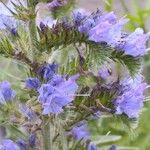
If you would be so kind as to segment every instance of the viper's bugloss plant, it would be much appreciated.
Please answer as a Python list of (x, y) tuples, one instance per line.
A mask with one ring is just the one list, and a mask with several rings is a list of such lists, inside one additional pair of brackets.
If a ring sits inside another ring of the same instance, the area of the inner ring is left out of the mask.
[[(144, 105), (144, 92), (149, 86), (144, 80), (142, 73), (142, 58), (148, 52), (147, 43), (150, 33), (144, 33), (142, 28), (138, 28), (132, 33), (127, 32), (123, 29), (129, 20), (125, 18), (118, 19), (114, 12), (105, 13), (97, 9), (97, 11), (92, 13), (82, 9), (70, 9), (75, 0), (54, 0), (47, 3), (39, 3), (36, 1), (28, 1), (26, 6), (20, 3), (18, 4), (12, 3), (17, 11), (11, 11), (13, 17), (1, 15), (0, 20), (1, 37), (0, 38), (0, 51), (1, 55), (14, 60), (25, 68), (26, 78), (20, 79), (17, 84), (12, 83), (12, 89), (8, 81), (2, 81), (0, 84), (0, 116), (1, 114), (0, 124), (6, 128), (7, 133), (0, 143), (1, 149), (12, 150), (26, 150), (30, 149), (47, 150), (96, 150), (105, 145), (102, 142), (98, 143), (94, 137), (92, 131), (98, 129), (99, 123), (105, 118), (120, 118), (126, 124), (139, 119), (140, 114)], [(111, 150), (117, 149), (115, 145), (107, 145), (106, 149)], [(97, 131), (97, 136), (103, 134)], [(57, 12), (64, 12), (63, 16)], [(12, 34), (6, 32), (10, 30)]]

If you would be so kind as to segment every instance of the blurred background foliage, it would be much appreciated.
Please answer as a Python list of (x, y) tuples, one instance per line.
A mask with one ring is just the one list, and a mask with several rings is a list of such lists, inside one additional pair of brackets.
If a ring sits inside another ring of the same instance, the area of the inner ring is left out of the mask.
[[(149, 97), (145, 103), (145, 107), (138, 121), (127, 122), (126, 119), (122, 120), (120, 118), (104, 117), (100, 119), (98, 123), (93, 120), (91, 121), (90, 126), (91, 131), (93, 134), (93, 139), (95, 139), (95, 144), (99, 144), (100, 148), (104, 149), (108, 147), (108, 145), (115, 144), (119, 150), (150, 150), (150, 127), (149, 123), (150, 117), (150, 104)], [(138, 27), (142, 27), (146, 33), (147, 32), (150, 31), (150, 0), (93, 0), (77, 0), (77, 8), (80, 7), (84, 8), (88, 10), (93, 11), (97, 8), (107, 11), (114, 11), (120, 17), (126, 17), (130, 19), (130, 23), (126, 26), (127, 30), (133, 31)], [(17, 85), (23, 86), (21, 81), (27, 77), (28, 68), (23, 64), (19, 62), (6, 58), (0, 57), (0, 81), (4, 80), (8, 80), (11, 82), (18, 92), (21, 96), (21, 92), (20, 88), (17, 89)], [(147, 82), (150, 83), (150, 53), (145, 58), (144, 66), (143, 69), (143, 73), (146, 77)], [(0, 14), (10, 14), (10, 12), (6, 9), (2, 3), (0, 3)], [(8, 7), (13, 8), (12, 4), (7, 0), (2, 0)], [(148, 90), (146, 93), (147, 97), (150, 95)], [(12, 1), (18, 2), (17, 0)], [(47, 0), (42, 0), (45, 1)]]

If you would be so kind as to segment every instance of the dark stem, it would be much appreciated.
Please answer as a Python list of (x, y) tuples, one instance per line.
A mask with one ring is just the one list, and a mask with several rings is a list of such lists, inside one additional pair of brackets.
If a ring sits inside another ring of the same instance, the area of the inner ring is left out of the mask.
[(14, 57), (12, 58), (15, 59), (27, 64), (31, 69), (31, 71), (34, 71), (32, 72), (37, 73), (38, 69), (40, 66), (41, 65), (35, 62), (33, 62), (27, 57), (26, 56), (24, 53), (20, 52), (18, 53), (13, 54)]

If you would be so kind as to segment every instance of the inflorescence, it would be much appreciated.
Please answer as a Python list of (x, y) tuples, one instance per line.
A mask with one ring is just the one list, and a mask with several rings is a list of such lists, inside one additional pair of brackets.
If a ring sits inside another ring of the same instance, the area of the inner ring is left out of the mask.
[[(146, 54), (148, 50), (146, 44), (150, 36), (150, 33), (144, 34), (142, 28), (137, 28), (134, 32), (130, 34), (123, 31), (124, 25), (128, 23), (129, 20), (124, 18), (118, 20), (114, 12), (107, 13), (103, 13), (98, 9), (96, 13), (91, 14), (84, 10), (80, 9), (72, 12), (71, 16), (73, 21), (66, 22), (66, 18), (62, 20), (63, 24), (71, 27), (73, 26), (77, 31), (85, 35), (89, 40), (98, 44), (105, 43), (117, 51), (133, 57), (140, 57)], [(124, 78), (117, 81), (106, 82), (107, 79), (112, 76), (111, 71), (115, 68), (108, 68), (105, 64), (99, 66), (99, 70), (98, 75), (91, 74), (99, 80), (94, 87), (96, 90), (91, 90), (91, 95), (87, 96), (86, 101), (91, 101), (92, 107), (85, 104), (85, 108), (94, 116), (93, 114), (100, 113), (99, 117), (101, 117), (101, 110), (105, 111), (109, 114), (111, 112), (116, 115), (123, 115), (131, 119), (137, 119), (143, 107), (144, 99), (144, 92), (149, 86), (144, 82), (144, 78), (139, 71), (133, 79), (129, 74)], [(36, 76), (29, 77), (25, 81), (25, 89), (30, 92), (35, 96), (41, 107), (41, 114), (46, 116), (53, 115), (60, 115), (66, 112), (68, 108), (70, 109), (74, 106), (78, 112), (78, 105), (76, 105), (76, 101), (81, 93), (82, 89), (78, 83), (78, 80), (84, 75), (77, 71), (75, 75), (61, 74), (59, 71), (61, 64), (52, 63), (52, 64), (45, 63), (41, 65), (37, 72)], [(82, 122), (85, 120), (81, 120), (72, 126), (70, 130), (66, 135), (71, 136), (78, 141), (82, 140), (88, 143), (87, 150), (97, 150), (96, 146), (92, 143), (88, 129), (87, 122)], [(28, 146), (33, 147), (36, 145), (36, 137), (35, 133), (30, 133), (28, 142), (22, 139), (18, 139), (16, 143), (11, 140), (7, 139), (0, 141), (0, 148), (4, 148), (8, 149), (19, 150), (19, 146), (20, 147), (26, 150)], [(0, 105), (6, 105), (9, 103), (13, 103), (17, 96), (15, 91), (11, 87), (9, 81), (4, 81), (0, 83)], [(99, 98), (99, 94), (106, 91), (111, 93), (113, 88), (117, 94), (108, 102), (112, 104), (108, 107), (101, 104), (99, 99), (99, 107), (94, 106), (94, 101)], [(32, 121), (37, 119), (39, 114), (30, 108), (25, 104), (21, 104), (19, 109), (20, 113), (26, 117), (28, 121)], [(16, 23), (12, 24), (9, 17), (0, 16), (0, 28), (5, 29), (9, 28), (13, 32), (17, 33), (17, 28)], [(48, 7), (53, 8), (62, 6), (66, 4), (66, 1), (61, 1), (55, 0), (48, 4)], [(41, 30), (47, 26), (48, 28), (49, 26), (43, 19), (43, 23), (41, 20), (40, 26)], [(116, 148), (113, 145), (111, 149)], [(113, 111), (106, 111), (111, 110)]]

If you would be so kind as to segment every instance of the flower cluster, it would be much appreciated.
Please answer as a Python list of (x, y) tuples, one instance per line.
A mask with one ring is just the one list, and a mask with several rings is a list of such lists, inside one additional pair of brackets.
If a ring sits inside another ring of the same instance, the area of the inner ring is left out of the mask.
[(78, 88), (78, 85), (76, 84), (76, 80), (78, 77), (78, 75), (77, 75), (70, 77), (67, 81), (64, 76), (58, 75), (54, 75), (52, 79), (47, 84), (43, 84), (39, 90), (38, 90), (40, 94), (39, 96), (39, 100), (42, 105), (43, 109), (44, 107), (43, 114), (47, 114), (52, 113), (57, 114), (61, 112), (62, 112), (63, 109), (62, 108), (68, 104), (72, 102), (75, 96), (75, 94)]
[(140, 75), (139, 75), (134, 79), (130, 78), (124, 79), (121, 83), (123, 87), (122, 90), (121, 94), (114, 102), (114, 103), (116, 110), (116, 114), (120, 114), (124, 113), (125, 114), (130, 118), (138, 118), (140, 112), (142, 107), (143, 107), (144, 95), (144, 90), (149, 87), (148, 86), (143, 80), (143, 77)]
[(73, 13), (73, 19), (79, 31), (88, 35), (89, 39), (90, 40), (98, 43), (105, 42), (112, 47), (113, 47), (119, 50), (119, 51), (123, 51), (125, 54), (130, 55), (135, 57), (139, 56), (143, 56), (149, 50), (147, 49), (146, 48), (146, 43), (150, 36), (150, 33), (145, 34), (143, 33), (143, 29), (139, 28), (136, 29), (135, 32), (134, 32), (129, 35), (123, 31), (122, 32), (123, 27), (128, 21), (128, 19), (123, 19), (117, 20), (117, 18), (114, 12), (107, 13), (101, 14), (103, 13), (99, 10), (93, 15), (89, 15), (89, 13), (85, 13), (85, 11), (81, 10), (75, 10)]
[[(49, 56), (49, 51), (53, 56), (53, 47), (62, 51), (63, 56), (66, 55), (70, 58), (66, 62), (70, 63), (69, 66), (64, 66), (65, 63), (59, 64), (54, 63), (50, 64), (46, 63), (40, 55), (42, 54), (40, 50), (36, 50), (35, 56), (39, 56), (42, 62), (36, 62), (37, 58), (31, 62), (25, 52), (20, 52), (24, 54), (18, 59), (29, 65), (31, 76), (25, 80), (25, 86), (24, 90), (25, 96), (18, 96), (16, 99), (19, 109), (12, 111), (8, 114), (12, 106), (17, 106), (10, 103), (15, 98), (16, 94), (7, 80), (0, 83), (0, 105), (9, 104), (2, 114), (6, 113), (6, 118), (8, 115), (8, 121), (13, 116), (15, 121), (13, 122), (20, 130), (29, 131), (26, 137), (15, 139), (14, 141), (7, 139), (0, 141), (0, 149), (13, 150), (23, 149), (21, 150), (33, 149), (40, 145), (44, 146), (45, 149), (49, 149), (49, 138), (54, 144), (59, 142), (60, 146), (62, 141), (60, 136), (65, 135), (69, 147), (73, 142), (70, 140), (76, 140), (79, 145), (88, 150), (97, 150), (97, 147), (92, 140), (88, 127), (88, 123), (92, 120), (97, 121), (103, 114), (107, 115), (111, 114), (118, 115), (126, 115), (129, 119), (138, 118), (139, 115), (143, 106), (144, 96), (144, 91), (149, 87), (144, 81), (144, 79), (140, 72), (133, 78), (130, 77), (129, 72), (125, 78), (118, 75), (116, 80), (111, 79), (111, 82), (107, 82), (107, 80), (115, 70), (112, 66), (111, 62), (116, 63), (114, 60), (119, 60), (114, 56), (116, 53), (127, 58), (133, 59), (133, 63), (140, 57), (146, 54), (147, 51), (146, 44), (150, 36), (150, 33), (145, 34), (141, 28), (137, 28), (134, 32), (130, 34), (123, 31), (123, 27), (129, 20), (124, 18), (118, 20), (114, 12), (107, 13), (103, 13), (98, 9), (96, 13), (89, 13), (82, 9), (75, 10), (71, 13), (72, 21), (64, 17), (60, 22), (53, 19), (49, 12), (43, 12), (43, 10), (49, 11), (53, 11), (59, 7), (64, 6), (67, 2), (67, 0), (54, 0), (49, 3), (39, 3), (36, 8), (36, 12), (37, 16), (36, 20), (40, 28), (37, 43), (41, 46), (47, 44), (43, 55)], [(89, 65), (91, 61), (95, 63), (93, 54), (102, 48), (104, 52), (107, 51), (107, 46), (110, 51), (110, 56), (106, 55), (105, 62), (96, 64), (99, 65), (99, 69), (98, 73), (90, 70), (97, 68)], [(11, 18), (0, 15), (0, 29), (9, 29), (15, 36), (17, 27), (16, 23)], [(67, 44), (74, 48), (75, 53), (73, 53), (74, 57), (69, 57), (70, 53), (67, 51), (63, 54), (64, 46), (66, 49)], [(108, 150), (115, 150), (117, 146), (113, 145)], [(75, 37), (68, 42), (66, 38), (73, 36)], [(127, 73), (129, 71), (120, 63), (120, 68), (124, 67)], [(18, 41), (13, 48), (17, 50)], [(61, 45), (54, 45), (59, 37), (58, 43)], [(43, 135), (39, 135), (41, 132), (36, 131), (41, 130)], [(16, 55), (13, 51), (10, 55)], [(110, 63), (109, 67), (104, 63)], [(83, 37), (83, 42), (79, 40)], [(65, 39), (61, 40), (64, 35)], [(19, 58), (15, 56), (11, 58)], [(67, 137), (71, 137), (69, 141)], [(49, 31), (48, 27), (52, 28)], [(96, 50), (91, 52), (91, 49)], [(84, 60), (81, 64), (81, 59)], [(39, 10), (43, 7), (42, 11)], [(41, 141), (41, 137), (44, 139)], [(19, 45), (22, 40), (21, 38)], [(48, 31), (47, 33), (43, 31)], [(42, 136), (47, 136), (43, 138)]]
[[(74, 98), (78, 88), (76, 81), (79, 76), (78, 74), (70, 77), (69, 79), (66, 79), (66, 77), (61, 75), (57, 74), (58, 65), (53, 63), (54, 64), (46, 64), (39, 68), (39, 75), (47, 82), (40, 86), (40, 82), (38, 78), (30, 78), (26, 79), (26, 88), (31, 89), (38, 90), (39, 94), (39, 96), (38, 98), (40, 103), (41, 103), (44, 110), (43, 109), (43, 114), (47, 114), (52, 113), (57, 114), (63, 111), (63, 107), (72, 102)], [(25, 114), (26, 114), (27, 118), (33, 118), (35, 115), (24, 106), (23, 105), (22, 109)]]

